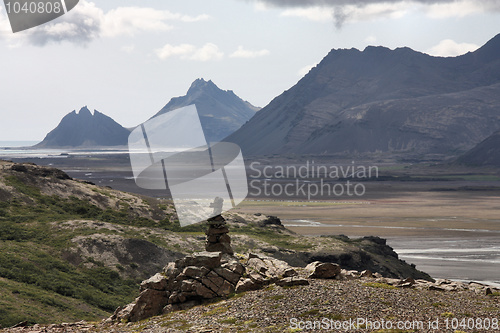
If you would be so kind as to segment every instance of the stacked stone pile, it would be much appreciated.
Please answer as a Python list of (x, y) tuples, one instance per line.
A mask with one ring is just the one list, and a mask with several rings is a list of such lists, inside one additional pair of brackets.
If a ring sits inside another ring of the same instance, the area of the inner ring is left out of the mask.
[(168, 264), (162, 273), (158, 273), (149, 279), (142, 282), (140, 287), (141, 293), (135, 301), (127, 306), (118, 308), (110, 319), (112, 321), (118, 320), (137, 321), (153, 316), (178, 310), (187, 309), (211, 299), (218, 298), (228, 298), (232, 293), (259, 289), (272, 283), (278, 283), (283, 286), (290, 285), (308, 284), (307, 280), (297, 277), (297, 272), (285, 262), (272, 258), (251, 254), (245, 257), (238, 258), (221, 252), (200, 252), (175, 261)]
[(266, 256), (254, 254), (232, 256), (221, 252), (200, 252), (169, 263), (164, 269), (162, 273), (158, 273), (149, 279), (142, 282), (140, 289), (141, 293), (135, 301), (127, 306), (118, 308), (113, 315), (106, 321), (138, 321), (153, 316), (190, 308), (216, 298), (227, 298), (236, 293), (261, 289), (271, 284), (275, 284), (283, 287), (290, 286), (309, 285), (310, 279), (363, 280), (367, 282), (381, 283), (393, 286), (397, 288), (409, 288), (447, 292), (457, 292), (471, 290), (479, 294), (486, 295), (500, 292), (500, 291), (489, 286), (476, 283), (465, 283), (447, 280), (428, 281), (424, 280), (383, 278), (379, 273), (373, 273), (367, 270), (361, 272), (352, 270), (348, 271), (333, 263), (314, 262), (303, 268), (295, 268), (290, 266), (285, 262)]
[(220, 215), (218, 215), (213, 218), (208, 220), (208, 229), (206, 232), (206, 244), (205, 249), (209, 252), (221, 252), (227, 254), (233, 254), (230, 237), (228, 234), (229, 231), (225, 219)]

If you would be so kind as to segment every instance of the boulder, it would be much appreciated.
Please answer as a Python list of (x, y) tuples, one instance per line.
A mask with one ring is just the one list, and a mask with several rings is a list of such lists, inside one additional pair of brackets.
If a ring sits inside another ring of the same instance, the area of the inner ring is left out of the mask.
[(354, 270), (348, 270), (342, 269), (340, 275), (343, 278), (347, 280), (351, 280), (358, 279), (360, 274), (358, 271)]
[(248, 291), (257, 290), (262, 287), (261, 286), (261, 285), (255, 282), (251, 279), (250, 278), (246, 278), (241, 280), (240, 280), (236, 286), (236, 290), (235, 288), (236, 293), (239, 293)]
[(305, 285), (309, 285), (309, 281), (307, 279), (299, 277), (286, 277), (276, 282), (276, 285), (283, 287), (301, 286)]
[(373, 273), (369, 270), (365, 270), (360, 273), (360, 278), (373, 278), (375, 277)]
[(141, 283), (140, 290), (143, 291), (147, 289), (162, 291), (166, 290), (168, 284), (168, 280), (163, 274), (159, 273), (158, 273), (146, 280)]
[(309, 278), (328, 279), (332, 279), (341, 273), (341, 269), (338, 264), (330, 263), (325, 263), (317, 261), (307, 265), (305, 269), (310, 272)]
[(266, 281), (272, 283), (283, 277), (295, 276), (298, 273), (294, 269), (285, 262), (277, 259), (259, 255), (251, 253), (245, 265), (248, 272), (256, 272), (263, 276)]
[(204, 267), (210, 269), (221, 266), (222, 252), (210, 252), (204, 251), (206, 252), (201, 252), (191, 255), (184, 257), (186, 258), (178, 259), (175, 263), (175, 267), (180, 268), (184, 268), (188, 266)]
[(117, 311), (114, 316), (117, 318), (126, 320), (127, 321), (136, 321), (160, 314), (165, 306), (168, 304), (169, 296), (169, 292), (161, 291), (150, 289), (146, 289), (138, 296), (134, 302), (128, 305), (124, 308)]

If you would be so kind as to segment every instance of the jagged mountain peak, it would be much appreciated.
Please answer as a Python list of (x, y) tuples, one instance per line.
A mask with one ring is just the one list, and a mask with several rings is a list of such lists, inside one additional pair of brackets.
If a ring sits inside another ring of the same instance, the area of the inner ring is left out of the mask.
[(219, 141), (235, 131), (251, 118), (259, 108), (254, 107), (254, 106), (238, 97), (232, 90), (222, 90), (212, 81), (199, 78), (192, 83), (186, 95), (173, 98), (155, 115), (152, 118), (179, 108), (194, 104), (197, 108), (200, 117), (201, 123), (208, 141), (213, 142)]
[(92, 112), (89, 110), (87, 106), (84, 106), (79, 110), (78, 115), (81, 116), (93, 116)]
[(211, 80), (206, 81), (202, 77), (194, 81), (191, 85), (186, 95), (186, 96), (190, 96), (198, 94), (203, 94), (203, 93), (211, 95), (220, 94), (232, 95), (236, 96), (232, 90), (224, 90), (220, 88)]
[(110, 146), (125, 145), (130, 132), (112, 119), (106, 115), (96, 110), (92, 113), (86, 105), (80, 109), (78, 113), (74, 110), (66, 115), (61, 121), (55, 129), (48, 133), (44, 140), (34, 147), (41, 148), (76, 147), (85, 146), (89, 147), (94, 146)]
[(214, 81), (210, 80), (206, 81), (204, 78), (200, 78), (193, 81), (188, 91), (188, 94), (190, 91), (194, 91), (209, 88), (219, 88), (212, 82)]

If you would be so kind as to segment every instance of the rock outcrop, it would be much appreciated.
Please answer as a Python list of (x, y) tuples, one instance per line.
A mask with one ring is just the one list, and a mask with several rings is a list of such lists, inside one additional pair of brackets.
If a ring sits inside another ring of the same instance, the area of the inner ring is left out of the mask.
[(388, 288), (409, 288), (451, 292), (455, 291), (472, 290), (479, 294), (487, 295), (500, 292), (488, 286), (476, 283), (465, 283), (447, 280), (428, 281), (424, 280), (386, 278), (377, 273), (366, 270), (361, 272), (353, 270), (343, 270), (338, 264), (319, 262), (313, 262), (305, 268), (293, 268), (283, 261), (269, 257), (250, 253), (246, 255), (230, 255), (219, 252), (199, 252), (169, 263), (163, 271), (142, 282), (140, 287), (141, 293), (135, 301), (127, 306), (118, 308), (108, 322), (123, 321), (138, 321), (146, 318), (179, 310), (184, 310), (216, 298), (229, 298), (232, 294), (261, 289), (271, 284), (284, 287), (310, 285), (309, 279), (363, 280), (367, 283)]
[(140, 287), (141, 293), (135, 301), (127, 306), (118, 308), (110, 319), (115, 320), (136, 321), (160, 314), (189, 308), (199, 304), (206, 300), (217, 298), (228, 298), (232, 293), (259, 289), (266, 285), (283, 280), (281, 285), (298, 285), (308, 283), (303, 279), (289, 279), (298, 273), (286, 263), (276, 259), (251, 254), (246, 257), (239, 258), (220, 252), (200, 252), (177, 260), (168, 264), (162, 273), (158, 273), (152, 277), (142, 282)]

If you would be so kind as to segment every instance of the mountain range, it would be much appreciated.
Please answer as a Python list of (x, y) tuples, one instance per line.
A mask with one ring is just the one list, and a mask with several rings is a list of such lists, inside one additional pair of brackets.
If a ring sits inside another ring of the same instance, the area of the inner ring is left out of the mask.
[(259, 109), (248, 102), (244, 101), (236, 95), (231, 90), (225, 91), (218, 88), (211, 80), (198, 79), (193, 82), (186, 95), (181, 97), (172, 98), (169, 103), (162, 108), (153, 118), (162, 114), (190, 105), (195, 104), (197, 108), (201, 123), (208, 141), (213, 142), (218, 142), (241, 127), (246, 122), (255, 115)]
[[(201, 123), (208, 141), (213, 142), (219, 141), (235, 131), (251, 118), (259, 109), (235, 95), (233, 91), (224, 91), (217, 87), (211, 80), (198, 79), (193, 82), (186, 95), (174, 98), (157, 113), (152, 118), (170, 111), (194, 104), (197, 108)], [(38, 148), (83, 147), (115, 146), (124, 146), (128, 144), (128, 137), (131, 131), (125, 128), (109, 117), (97, 111), (93, 115), (87, 107), (83, 107), (79, 112), (73, 111), (65, 116), (56, 128), (49, 133), (42, 142), (33, 147)]]
[(240, 129), (226, 139), (239, 144), (246, 155), (294, 154), (327, 154), (361, 152), (404, 152), (454, 154), (470, 149), (500, 128), (500, 34), (476, 51), (457, 57), (435, 57), (406, 48), (390, 49), (383, 47), (368, 47), (363, 51), (352, 49), (332, 50), (324, 59), (293, 87), (276, 98)]

